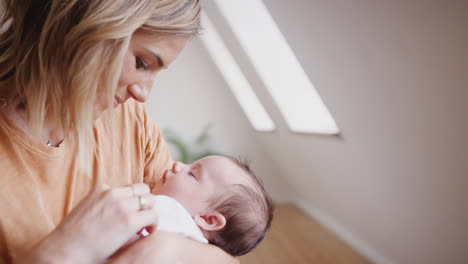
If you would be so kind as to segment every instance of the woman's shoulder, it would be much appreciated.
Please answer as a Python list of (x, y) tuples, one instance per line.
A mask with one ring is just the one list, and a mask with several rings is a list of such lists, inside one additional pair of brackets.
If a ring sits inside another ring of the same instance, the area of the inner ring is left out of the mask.
[(104, 112), (100, 118), (95, 122), (95, 133), (98, 138), (113, 138), (117, 140), (125, 138), (136, 140), (145, 146), (150, 141), (159, 141), (160, 134), (160, 130), (148, 113), (144, 104), (129, 99), (127, 102), (113, 109), (110, 109)]
[[(98, 151), (100, 153), (106, 153), (106, 156), (113, 155), (122, 156), (126, 159), (133, 159), (125, 162), (132, 165), (130, 166), (141, 165), (138, 169), (140, 171), (133, 174), (140, 175), (145, 178), (134, 179), (132, 182), (145, 182), (152, 188), (155, 186), (165, 170), (171, 166), (173, 162), (168, 148), (162, 136), (160, 129), (151, 118), (146, 109), (144, 104), (132, 100), (124, 103), (116, 108), (106, 112), (101, 117), (96, 123), (95, 128), (95, 134)], [(112, 159), (112, 161), (123, 160), (120, 158)], [(115, 166), (115, 162), (111, 162), (111, 167)]]
[(109, 109), (104, 112), (96, 121), (96, 126), (105, 125), (103, 126), (111, 125), (115, 128), (117, 126), (144, 126), (148, 119), (148, 114), (144, 105), (144, 104), (137, 102), (134, 100), (128, 100), (128, 101), (120, 105), (113, 109)]

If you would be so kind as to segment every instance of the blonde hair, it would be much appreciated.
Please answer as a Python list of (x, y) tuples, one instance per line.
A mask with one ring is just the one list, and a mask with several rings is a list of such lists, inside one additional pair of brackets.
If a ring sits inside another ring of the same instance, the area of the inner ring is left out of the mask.
[(97, 87), (102, 86), (108, 94), (109, 106), (112, 101), (112, 95), (117, 85), (125, 53), (128, 49), (132, 34), (138, 30), (157, 33), (180, 34), (193, 36), (198, 33), (200, 26), (200, 0), (86, 0), (0, 0), (0, 22), (3, 28), (0, 37), (0, 85), (10, 81), (14, 82), (15, 91), (7, 91), (11, 99), (23, 104), (28, 115), (31, 132), (38, 133), (42, 129), (47, 109), (52, 109), (52, 118), (64, 131), (73, 131), (78, 140), (80, 166), (88, 175), (91, 171), (91, 163), (95, 149), (95, 145), (92, 128), (94, 120), (93, 116)]

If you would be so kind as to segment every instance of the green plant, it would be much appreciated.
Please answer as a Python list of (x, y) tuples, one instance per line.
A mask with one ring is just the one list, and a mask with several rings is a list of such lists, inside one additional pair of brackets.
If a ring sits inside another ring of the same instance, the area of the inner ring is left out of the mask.
[(220, 154), (210, 149), (209, 144), (210, 136), (209, 132), (213, 125), (212, 123), (207, 124), (193, 141), (189, 143), (185, 142), (179, 135), (178, 133), (170, 129), (164, 129), (163, 134), (168, 144), (172, 145), (177, 152), (174, 157), (174, 159), (182, 162), (187, 164), (192, 163), (197, 160), (207, 156)]

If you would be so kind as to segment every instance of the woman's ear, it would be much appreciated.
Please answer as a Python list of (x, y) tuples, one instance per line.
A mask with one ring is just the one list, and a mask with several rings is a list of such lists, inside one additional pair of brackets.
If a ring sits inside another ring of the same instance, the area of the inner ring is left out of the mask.
[(195, 216), (194, 219), (195, 222), (202, 230), (207, 231), (218, 231), (222, 229), (226, 224), (226, 219), (222, 214), (217, 211), (214, 211), (208, 214)]

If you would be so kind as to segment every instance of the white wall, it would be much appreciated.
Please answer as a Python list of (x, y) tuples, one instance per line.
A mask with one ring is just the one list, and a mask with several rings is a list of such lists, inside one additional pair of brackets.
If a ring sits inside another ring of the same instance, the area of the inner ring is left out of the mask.
[[(342, 136), (334, 137), (295, 134), (288, 131), (282, 118), (260, 84), (255, 87), (279, 126), (277, 133), (256, 135), (284, 172), (284, 176), (298, 195), (292, 198), (376, 262), (412, 263), (468, 263), (467, 233), (468, 213), (467, 193), (468, 183), (468, 124), (467, 120), (468, 78), (468, 1), (390, 1), (300, 0), (292, 1), (271, 0), (264, 1), (342, 130)], [(251, 67), (234, 42), (230, 42), (245, 70)], [(253, 83), (258, 83), (253, 73), (248, 73)]]
[(216, 122), (213, 138), (218, 149), (231, 154), (247, 153), (253, 158), (260, 174), (267, 180), (267, 186), (276, 198), (294, 200), (362, 252), (378, 263), (468, 263), (467, 239), (468, 207), (466, 191), (468, 187), (468, 129), (466, 101), (468, 97), (468, 52), (467, 19), (468, 1), (456, 0), (383, 1), (363, 0), (298, 0), (294, 1), (264, 0), (266, 4), (342, 130), (342, 135), (336, 137), (296, 134), (289, 132), (278, 110), (253, 71), (249, 62), (214, 11), (210, 16), (221, 29), (223, 35), (278, 127), (277, 132), (264, 134), (254, 132), (201, 45), (196, 40), (169, 71), (161, 76), (148, 105), (154, 117), (162, 127), (171, 127), (183, 132), (185, 138), (189, 138), (201, 129), (207, 120)]
[(158, 77), (150, 98), (146, 104), (150, 114), (162, 129), (169, 128), (177, 132), (186, 142), (190, 142), (198, 135), (205, 125), (210, 122), (214, 124), (211, 134), (211, 145), (213, 150), (236, 157), (245, 155), (251, 162), (252, 167), (258, 176), (262, 178), (267, 188), (276, 201), (283, 201), (290, 190), (286, 181), (281, 177), (275, 162), (272, 161), (260, 142), (256, 140), (256, 133), (251, 126), (216, 68), (199, 40), (193, 40), (170, 68), (160, 73)]

